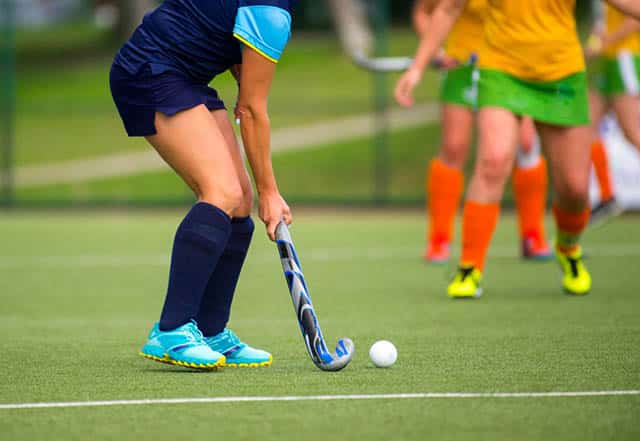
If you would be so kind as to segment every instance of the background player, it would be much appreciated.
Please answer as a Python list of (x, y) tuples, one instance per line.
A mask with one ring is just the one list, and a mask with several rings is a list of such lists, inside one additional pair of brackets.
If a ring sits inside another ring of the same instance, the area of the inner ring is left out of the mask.
[[(477, 162), (467, 195), (463, 218), (463, 247), (460, 269), (447, 290), (451, 297), (477, 297), (483, 292), (480, 285), (487, 252), (498, 219), (500, 199), (515, 156), (519, 118), (525, 114), (533, 117), (550, 161), (555, 192), (554, 211), (557, 227), (556, 254), (564, 275), (562, 283), (566, 292), (577, 295), (587, 294), (591, 288), (591, 278), (582, 261), (581, 234), (588, 222), (590, 212), (588, 202), (590, 123), (584, 58), (577, 33), (574, 15), (575, 0), (529, 0), (522, 2), (490, 2), (484, 27), (485, 45), (480, 61), (481, 73), (479, 92), (479, 145)], [(413, 103), (412, 92), (421, 80), (426, 66), (434, 56), (466, 5), (468, 0), (441, 0), (433, 13), (432, 24), (422, 40), (413, 65), (398, 81), (395, 95), (400, 104), (408, 106)], [(610, 2), (640, 15), (640, 3), (621, 0)]]
[[(445, 48), (437, 57), (437, 64), (446, 69), (440, 90), (442, 142), (438, 157), (431, 161), (427, 173), (426, 188), (429, 223), (425, 260), (434, 263), (443, 263), (449, 260), (455, 217), (458, 210), (464, 187), (463, 167), (467, 160), (471, 146), (477, 100), (477, 72), (474, 64), (460, 65), (464, 61), (478, 56), (478, 49), (482, 47), (484, 15), (486, 11), (486, 0), (470, 0), (449, 34)], [(547, 171), (546, 162), (540, 154), (540, 148), (532, 120), (526, 117), (521, 119), (519, 139), (520, 146), (512, 179), (516, 203), (523, 258), (542, 260), (551, 258), (552, 254), (545, 238), (544, 217), (547, 192)], [(423, 35), (429, 26), (430, 14), (437, 3), (433, 0), (419, 0), (414, 3), (413, 22), (419, 35)]]
[(592, 116), (592, 125), (596, 139), (592, 145), (591, 157), (600, 190), (600, 201), (592, 210), (591, 223), (597, 223), (622, 212), (622, 208), (616, 201), (606, 150), (602, 140), (599, 136), (599, 129), (605, 114), (612, 110), (619, 125), (628, 141), (633, 144), (640, 150), (640, 104), (638, 97), (640, 90), (640, 22), (623, 14), (614, 7), (604, 5), (604, 21), (596, 26), (589, 40), (585, 53), (588, 58), (595, 58), (595, 83), (597, 90), (591, 90), (590, 97)]
[(248, 366), (270, 365), (272, 360), (271, 354), (242, 343), (234, 333), (226, 328), (235, 289), (250, 243), (254, 227), (250, 216), (253, 200), (251, 183), (224, 104), (208, 83), (218, 75), (231, 69), (240, 86), (235, 115), (241, 120), (242, 136), (259, 195), (260, 217), (266, 225), (269, 237), (273, 239), (276, 226), (283, 218), (290, 224), (291, 212), (278, 190), (270, 159), (270, 126), (267, 111), (267, 100), (276, 65), (290, 36), (292, 0), (241, 0), (237, 2), (213, 2), (202, 0), (168, 0), (149, 14), (115, 58), (111, 73), (111, 91), (129, 136), (143, 136), (194, 192), (197, 201), (178, 228), (174, 241), (167, 294), (159, 323), (155, 324), (141, 353), (146, 358), (193, 368), (208, 369), (223, 365)]

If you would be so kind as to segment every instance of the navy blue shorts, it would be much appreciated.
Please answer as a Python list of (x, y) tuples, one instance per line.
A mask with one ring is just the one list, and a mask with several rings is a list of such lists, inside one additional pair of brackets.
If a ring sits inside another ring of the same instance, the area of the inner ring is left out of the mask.
[(134, 76), (118, 65), (114, 64), (111, 69), (110, 76), (110, 85), (113, 98), (127, 132), (129, 136), (147, 136), (156, 134), (155, 119), (156, 111), (171, 117), (181, 111), (187, 110), (203, 104), (211, 111), (225, 109), (224, 102), (220, 99), (216, 90), (206, 85), (194, 83), (190, 78), (175, 71), (168, 71), (158, 74), (152, 74), (151, 66), (145, 67)]

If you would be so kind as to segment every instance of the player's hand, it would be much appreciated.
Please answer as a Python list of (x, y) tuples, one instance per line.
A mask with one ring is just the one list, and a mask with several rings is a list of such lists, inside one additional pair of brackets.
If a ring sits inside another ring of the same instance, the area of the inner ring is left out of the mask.
[(444, 70), (448, 70), (453, 69), (459, 66), (458, 60), (450, 56), (443, 51), (442, 51), (432, 60), (431, 65), (438, 69)]
[(277, 190), (259, 194), (259, 216), (266, 226), (268, 237), (273, 241), (275, 241), (275, 234), (276, 228), (280, 221), (284, 220), (287, 225), (292, 224), (292, 218), (291, 211), (288, 205)]
[(589, 59), (593, 58), (601, 54), (604, 44), (602, 36), (598, 35), (594, 33), (590, 35), (585, 46), (584, 50), (585, 58)]
[(420, 82), (424, 73), (419, 69), (412, 67), (404, 73), (398, 81), (395, 88), (395, 98), (398, 103), (399, 104), (404, 107), (410, 107), (414, 105), (413, 93), (416, 87)]

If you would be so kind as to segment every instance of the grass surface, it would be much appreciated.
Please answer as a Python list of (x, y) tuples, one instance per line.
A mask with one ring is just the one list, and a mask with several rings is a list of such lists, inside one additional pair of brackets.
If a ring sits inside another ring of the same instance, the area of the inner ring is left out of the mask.
[[(186, 397), (341, 394), (418, 392), (508, 392), (640, 389), (640, 323), (637, 318), (640, 301), (633, 288), (640, 259), (640, 225), (637, 218), (624, 218), (587, 236), (588, 263), (595, 280), (593, 294), (584, 298), (567, 297), (560, 292), (557, 271), (553, 264), (524, 264), (518, 259), (514, 220), (507, 218), (500, 224), (486, 272), (485, 297), (476, 301), (453, 302), (444, 295), (449, 268), (426, 266), (420, 259), (424, 226), (421, 213), (299, 212), (293, 232), (325, 335), (330, 344), (345, 334), (353, 338), (358, 348), (353, 362), (342, 373), (330, 374), (317, 371), (305, 354), (275, 250), (259, 228), (237, 293), (231, 327), (249, 343), (272, 350), (276, 361), (272, 368), (196, 373), (143, 360), (136, 355), (161, 307), (172, 235), (183, 213), (7, 214), (0, 217), (0, 328), (4, 361), (0, 366), (0, 403)], [(403, 400), (327, 402), (209, 404), (62, 409), (0, 410), (0, 439), (121, 440), (207, 439), (318, 440), (330, 438), (378, 440), (635, 440), (639, 438), (640, 396), (629, 397)], [(388, 371), (372, 368), (367, 359), (368, 346), (382, 338), (392, 340), (400, 350), (398, 363)]]
[[(293, 200), (331, 200), (336, 201), (373, 200), (375, 157), (370, 137), (300, 151), (285, 152), (274, 155), (273, 162), (279, 185), (285, 196)], [(124, 202), (141, 202), (171, 200), (192, 200), (192, 194), (169, 167), (165, 171), (142, 174), (130, 177), (108, 179), (18, 190), (18, 198), (23, 201), (62, 200), (87, 201), (106, 200)], [(397, 199), (422, 200), (424, 196), (424, 175), (427, 163), (438, 152), (440, 131), (436, 125), (429, 125), (421, 128), (397, 131), (389, 135), (389, 157), (385, 165), (390, 184), (388, 197)]]

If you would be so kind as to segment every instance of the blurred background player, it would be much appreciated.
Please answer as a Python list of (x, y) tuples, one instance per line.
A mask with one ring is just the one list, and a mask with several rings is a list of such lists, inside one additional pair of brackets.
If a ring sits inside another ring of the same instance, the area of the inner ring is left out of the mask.
[(640, 101), (638, 97), (640, 93), (640, 22), (622, 13), (614, 7), (603, 5), (604, 9), (603, 20), (598, 22), (588, 41), (585, 53), (588, 58), (597, 57), (595, 61), (595, 83), (597, 90), (590, 90), (590, 102), (595, 140), (591, 149), (591, 157), (600, 191), (600, 200), (592, 210), (591, 223), (595, 224), (621, 213), (623, 208), (616, 202), (606, 149), (599, 135), (599, 129), (606, 113), (612, 110), (625, 137), (640, 151)]
[(192, 368), (209, 369), (221, 366), (266, 366), (272, 363), (271, 353), (249, 347), (226, 327), (237, 282), (251, 242), (254, 226), (250, 216), (253, 204), (252, 185), (225, 106), (214, 89), (207, 85), (218, 75), (230, 70), (238, 82), (239, 90), (235, 113), (240, 120), (242, 136), (259, 197), (260, 217), (266, 225), (269, 237), (274, 240), (276, 225), (283, 219), (291, 223), (291, 212), (279, 192), (271, 163), (270, 146), (270, 126), (267, 108), (268, 96), (276, 65), (290, 37), (292, 0), (242, 0), (238, 2), (210, 2), (203, 0), (183, 0), (179, 2), (166, 1), (145, 17), (143, 22), (115, 57), (110, 76), (112, 94), (129, 136), (143, 136), (193, 191), (198, 200), (178, 227), (174, 240), (167, 293), (159, 322), (153, 326), (140, 355), (153, 360)]
[[(562, 286), (568, 294), (585, 295), (591, 290), (591, 277), (582, 260), (581, 235), (589, 220), (588, 192), (591, 136), (586, 75), (583, 52), (578, 38), (574, 14), (575, 0), (527, 0), (520, 2), (489, 2), (484, 28), (485, 44), (480, 61), (481, 70), (478, 103), (479, 144), (477, 161), (467, 194), (463, 217), (463, 241), (460, 268), (447, 290), (450, 297), (476, 297), (482, 294), (481, 281), (487, 252), (498, 220), (500, 200), (516, 155), (519, 119), (525, 114), (533, 118), (550, 162), (555, 198), (553, 210), (557, 227), (555, 252), (563, 273)], [(398, 82), (395, 93), (398, 102), (406, 107), (413, 104), (412, 93), (422, 78), (426, 67), (435, 55), (467, 4), (468, 0), (441, 0), (433, 11), (431, 23), (419, 46), (413, 66), (405, 72)], [(625, 0), (610, 0), (609, 2), (640, 16), (640, 2)]]
[[(440, 91), (442, 142), (438, 157), (432, 160), (427, 171), (426, 187), (428, 218), (427, 248), (424, 257), (427, 262), (442, 263), (449, 261), (455, 219), (464, 189), (464, 178), (463, 169), (470, 151), (477, 103), (477, 71), (474, 63), (460, 64), (479, 56), (478, 50), (483, 44), (483, 26), (487, 4), (487, 0), (470, 0), (448, 36), (444, 52), (440, 51), (434, 63), (445, 70)], [(512, 179), (517, 210), (522, 256), (528, 259), (545, 260), (553, 256), (545, 237), (544, 218), (547, 192), (547, 169), (546, 162), (540, 153), (540, 147), (531, 118), (523, 117), (520, 122), (519, 149)], [(416, 0), (412, 14), (414, 26), (419, 35), (423, 35), (429, 26), (430, 15), (438, 0)]]

